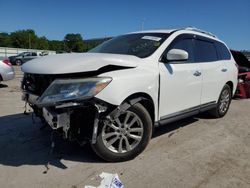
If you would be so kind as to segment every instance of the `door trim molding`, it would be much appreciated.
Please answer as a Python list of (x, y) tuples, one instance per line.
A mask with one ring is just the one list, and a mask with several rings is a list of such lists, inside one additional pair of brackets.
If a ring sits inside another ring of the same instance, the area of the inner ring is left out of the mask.
[(196, 115), (202, 112), (204, 112), (215, 107), (216, 107), (217, 104), (216, 101), (211, 101), (213, 102), (210, 102), (200, 105), (190, 108), (177, 112), (161, 117), (160, 118), (159, 122), (156, 124), (165, 124), (169, 123), (192, 116)]

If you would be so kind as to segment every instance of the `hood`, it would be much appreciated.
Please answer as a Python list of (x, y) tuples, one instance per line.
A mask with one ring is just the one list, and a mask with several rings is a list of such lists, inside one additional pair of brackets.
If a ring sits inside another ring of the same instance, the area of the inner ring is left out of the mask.
[(61, 74), (80, 73), (85, 72), (96, 71), (104, 67), (111, 66), (126, 67), (131, 68), (136, 67), (138, 63), (141, 59), (137, 57), (128, 55), (107, 54), (99, 53), (75, 53), (71, 54), (59, 54), (46, 56), (37, 58), (27, 62), (21, 66), (22, 71), (26, 73), (39, 74)]

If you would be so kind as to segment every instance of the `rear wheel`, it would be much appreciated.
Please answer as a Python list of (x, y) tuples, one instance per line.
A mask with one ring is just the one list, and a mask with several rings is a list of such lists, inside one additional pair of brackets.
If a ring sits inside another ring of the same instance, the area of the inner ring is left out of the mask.
[(19, 59), (18, 58), (15, 62), (15, 63), (17, 66), (21, 66), (22, 65), (22, 61)]
[(230, 86), (226, 84), (223, 88), (222, 90), (216, 106), (215, 108), (210, 111), (210, 113), (213, 117), (218, 118), (220, 118), (224, 116), (227, 112), (229, 108), (231, 102), (232, 96), (232, 94)]
[(151, 138), (152, 132), (152, 122), (149, 114), (145, 108), (141, 104), (137, 103), (137, 104), (133, 105), (116, 119), (108, 124), (104, 124), (102, 128), (99, 132), (96, 143), (92, 145), (93, 150), (102, 158), (107, 161), (115, 162), (124, 161), (132, 159), (141, 153), (145, 149)]

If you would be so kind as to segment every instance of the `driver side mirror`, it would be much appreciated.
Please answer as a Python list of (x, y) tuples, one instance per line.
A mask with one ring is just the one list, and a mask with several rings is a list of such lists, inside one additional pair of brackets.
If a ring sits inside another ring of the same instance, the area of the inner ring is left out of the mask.
[(164, 63), (170, 62), (174, 62), (173, 61), (178, 63), (179, 62), (185, 61), (189, 59), (188, 58), (189, 56), (187, 51), (179, 49), (171, 49), (165, 56), (164, 54), (162, 59)]

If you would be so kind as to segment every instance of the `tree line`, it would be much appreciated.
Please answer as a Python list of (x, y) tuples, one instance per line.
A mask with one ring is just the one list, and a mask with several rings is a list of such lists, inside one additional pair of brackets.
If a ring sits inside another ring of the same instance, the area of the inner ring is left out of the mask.
[(31, 29), (26, 29), (28, 30), (19, 30), (14, 32), (8, 33), (4, 32), (0, 34), (0, 47), (4, 47), (23, 48), (31, 49), (50, 50), (58, 52), (85, 52), (91, 49), (106, 40), (110, 39), (111, 38), (107, 38), (88, 40), (83, 40), (82, 36), (78, 33), (70, 33), (66, 34), (63, 40), (49, 40), (44, 36), (40, 37), (36, 35), (35, 31)]

